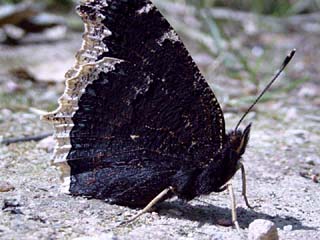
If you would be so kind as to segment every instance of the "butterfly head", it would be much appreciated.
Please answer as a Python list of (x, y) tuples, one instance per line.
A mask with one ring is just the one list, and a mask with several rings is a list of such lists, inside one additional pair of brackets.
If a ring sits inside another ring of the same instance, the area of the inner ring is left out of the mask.
[(243, 155), (247, 146), (249, 138), (251, 126), (251, 124), (250, 124), (243, 130), (244, 131), (235, 129), (237, 130), (232, 131), (228, 134), (230, 147), (232, 151), (236, 153), (240, 156)]
[(221, 152), (217, 153), (215, 160), (203, 169), (197, 180), (198, 184), (197, 189), (200, 189), (198, 194), (207, 194), (213, 191), (218, 192), (222, 191), (226, 185), (229, 181), (242, 166), (241, 159), (242, 156), (245, 152), (249, 139), (251, 124), (249, 124), (244, 130), (240, 130), (236, 129), (232, 131), (227, 134), (227, 138), (224, 146)]
[(232, 178), (237, 171), (241, 166), (241, 158), (242, 156), (245, 152), (249, 139), (251, 124), (250, 124), (243, 130), (238, 130), (238, 129), (231, 131), (228, 135), (226, 147), (223, 156), (223, 160), (224, 176), (220, 179), (223, 179), (221, 183), (222, 184), (224, 184)]

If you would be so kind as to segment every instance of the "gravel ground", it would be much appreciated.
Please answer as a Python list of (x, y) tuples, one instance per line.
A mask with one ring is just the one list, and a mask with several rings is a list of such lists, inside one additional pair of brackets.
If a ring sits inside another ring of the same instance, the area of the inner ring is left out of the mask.
[[(69, 196), (59, 192), (60, 181), (58, 171), (50, 165), (51, 151), (35, 142), (10, 144), (10, 146), (0, 145), (0, 206), (0, 239), (161, 239), (240, 239), (239, 233), (231, 227), (221, 226), (229, 222), (231, 217), (229, 196), (226, 192), (204, 196), (187, 203), (174, 199), (160, 204), (155, 211), (144, 215), (132, 224), (124, 227), (116, 227), (120, 222), (136, 213), (136, 210), (109, 204), (101, 201)], [(281, 239), (294, 240), (307, 239), (312, 240), (320, 239), (320, 185), (316, 182), (320, 172), (320, 159), (319, 144), (320, 140), (319, 93), (319, 79), (312, 79), (308, 83), (274, 101), (259, 104), (258, 114), (251, 114), (248, 120), (253, 122), (250, 146), (245, 154), (244, 161), (247, 170), (248, 196), (252, 204), (258, 206), (253, 210), (247, 209), (241, 196), (241, 179), (238, 173), (234, 179), (238, 208), (238, 215), (242, 233), (247, 236), (249, 224), (256, 219), (268, 219), (276, 224)], [(7, 137), (26, 135), (51, 131), (51, 127), (39, 121), (39, 116), (24, 110), (16, 110), (11, 106), (0, 109), (0, 136)], [(45, 89), (36, 86), (28, 90), (33, 106), (41, 109), (49, 107), (61, 92), (61, 87), (48, 85)], [(68, 48), (67, 57), (80, 43), (76, 40), (44, 47), (48, 54)], [(241, 113), (226, 112), (226, 121), (230, 127), (234, 126)], [(13, 56), (20, 54), (21, 48), (13, 50)], [(2, 87), (6, 85), (4, 77), (0, 82)], [(35, 50), (35, 46), (28, 46), (30, 52)], [(302, 38), (295, 38), (297, 45)], [(312, 54), (312, 48), (304, 48)], [(313, 76), (319, 76), (318, 72), (313, 72)], [(299, 60), (292, 67), (297, 67)], [(7, 59), (0, 58), (1, 63)]]

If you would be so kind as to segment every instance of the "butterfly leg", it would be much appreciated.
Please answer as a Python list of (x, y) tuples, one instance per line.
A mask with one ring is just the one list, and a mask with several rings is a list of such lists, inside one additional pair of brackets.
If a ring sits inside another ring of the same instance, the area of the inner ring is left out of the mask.
[(122, 222), (120, 225), (125, 225), (130, 223), (134, 221), (140, 217), (142, 215), (148, 212), (154, 206), (160, 201), (162, 200), (162, 198), (166, 196), (169, 192), (174, 192), (174, 188), (170, 186), (157, 195), (148, 205), (137, 214), (127, 221)]
[(231, 181), (228, 185), (228, 188), (231, 200), (232, 217), (232, 221), (237, 230), (240, 232), (240, 228), (239, 224), (237, 220), (236, 203), (235, 196), (233, 188)]
[(246, 192), (246, 174), (245, 169), (243, 164), (241, 162), (240, 169), (241, 167), (242, 181), (242, 195), (245, 201), (246, 205), (248, 208), (253, 209), (253, 208), (249, 203)]

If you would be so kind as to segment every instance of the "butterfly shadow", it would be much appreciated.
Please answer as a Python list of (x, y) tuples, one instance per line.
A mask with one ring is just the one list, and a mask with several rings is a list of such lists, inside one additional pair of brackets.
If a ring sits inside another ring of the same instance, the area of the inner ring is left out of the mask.
[[(207, 223), (215, 225), (219, 225), (226, 220), (230, 220), (231, 225), (231, 209), (222, 207), (215, 206), (208, 203), (204, 204), (198, 204), (192, 205), (186, 202), (179, 200), (172, 201), (167, 201), (162, 203), (158, 205), (158, 211), (159, 215), (163, 215), (174, 218), (182, 219), (199, 222), (199, 227)], [(283, 228), (284, 226), (291, 225), (293, 226), (293, 230), (315, 230), (316, 228), (303, 225), (300, 220), (294, 217), (290, 216), (271, 216), (271, 215), (259, 212), (258, 213), (259, 209), (256, 210), (246, 209), (238, 206), (237, 211), (238, 221), (241, 229), (248, 228), (249, 224), (253, 221), (257, 219), (264, 219), (269, 220), (275, 223), (278, 228)]]

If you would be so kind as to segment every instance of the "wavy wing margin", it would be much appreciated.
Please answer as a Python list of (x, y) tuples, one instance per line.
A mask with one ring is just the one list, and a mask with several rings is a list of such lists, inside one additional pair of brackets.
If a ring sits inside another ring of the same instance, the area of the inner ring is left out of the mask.
[[(40, 118), (43, 120), (53, 123), (54, 129), (54, 137), (56, 141), (52, 164), (58, 167), (61, 171), (61, 177), (64, 183), (62, 187), (63, 192), (68, 192), (70, 184), (70, 168), (67, 162), (67, 157), (71, 148), (70, 137), (70, 133), (74, 125), (72, 119), (73, 116), (78, 109), (78, 103), (87, 86), (95, 80), (101, 72), (106, 72), (114, 70), (115, 64), (120, 63), (122, 60), (111, 58), (104, 58), (100, 60), (97, 60), (99, 55), (109, 50), (102, 40), (112, 34), (108, 28), (101, 23), (105, 18), (101, 13), (101, 9), (109, 5), (105, 1), (87, 0), (82, 0), (77, 10), (84, 23), (84, 30), (82, 46), (78, 52), (77, 51), (75, 64), (65, 75), (66, 81), (66, 85), (64, 93), (58, 100), (59, 106), (55, 111), (47, 113)], [(86, 8), (88, 7), (95, 11), (90, 13), (80, 10)]]

